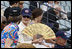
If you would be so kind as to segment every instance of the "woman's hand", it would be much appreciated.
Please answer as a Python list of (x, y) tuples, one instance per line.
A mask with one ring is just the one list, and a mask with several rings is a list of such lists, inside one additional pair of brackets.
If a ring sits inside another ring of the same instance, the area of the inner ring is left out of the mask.
[(46, 43), (51, 43), (55, 44), (57, 42), (53, 40), (57, 40), (55, 39), (46, 39), (46, 41), (45, 39)]

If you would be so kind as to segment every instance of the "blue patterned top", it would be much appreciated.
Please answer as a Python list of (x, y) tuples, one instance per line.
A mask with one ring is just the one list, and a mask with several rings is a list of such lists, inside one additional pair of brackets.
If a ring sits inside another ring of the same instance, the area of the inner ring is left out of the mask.
[(17, 33), (19, 30), (19, 28), (17, 24), (11, 22), (10, 24), (5, 27), (1, 33), (1, 48), (4, 48), (5, 46), (5, 41), (8, 37), (9, 38), (13, 40), (13, 44), (10, 46), (13, 48), (15, 48), (16, 43), (17, 45), (18, 37), (18, 33)]

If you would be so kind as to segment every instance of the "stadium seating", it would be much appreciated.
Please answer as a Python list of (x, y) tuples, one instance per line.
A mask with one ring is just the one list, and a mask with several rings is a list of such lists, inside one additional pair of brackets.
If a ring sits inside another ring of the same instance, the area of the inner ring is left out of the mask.
[[(67, 11), (67, 16), (68, 16), (68, 19), (70, 19), (68, 21), (71, 20), (71, 1), (60, 1), (59, 5), (60, 5), (63, 10)], [(8, 1), (1, 1), (1, 9), (5, 10), (6, 8), (9, 7), (9, 2)], [(67, 27), (64, 27), (68, 25), (69, 28), (71, 28), (71, 25), (70, 24), (71, 24), (71, 21), (70, 22), (65, 22), (61, 20), (61, 22), (60, 21), (58, 21), (59, 22), (59, 24), (64, 24), (63, 26), (60, 25), (62, 29), (62, 27), (67, 28)], [(66, 45), (66, 48), (68, 48), (68, 46), (69, 46), (70, 49), (71, 46), (68, 45)], [(28, 8), (29, 5), (27, 7), (26, 4), (22, 4)], [(47, 19), (44, 19), (43, 21), (47, 20)], [(46, 23), (46, 22), (43, 22), (43, 23)], [(64, 24), (64, 23), (66, 23), (66, 24)], [(63, 22), (63, 23), (62, 23)], [(68, 23), (68, 24), (67, 24)], [(64, 25), (65, 25), (65, 26)], [(68, 43), (67, 43), (68, 44)]]

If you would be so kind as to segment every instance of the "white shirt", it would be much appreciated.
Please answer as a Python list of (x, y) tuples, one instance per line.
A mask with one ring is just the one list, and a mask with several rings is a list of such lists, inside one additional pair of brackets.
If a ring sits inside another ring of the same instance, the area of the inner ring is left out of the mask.
[(19, 26), (19, 31), (21, 31), (26, 27), (22, 22), (22, 20), (18, 26)]
[(19, 33), (18, 31), (19, 38), (18, 42), (22, 43), (26, 41), (31, 40), (33, 38), (26, 36), (28, 35), (22, 34), (22, 32), (20, 31), (24, 30), (25, 26), (26, 27), (21, 21), (19, 25), (18, 24), (19, 28)]
[(24, 40), (23, 36), (21, 32), (26, 26), (21, 22), (20, 23), (18, 26), (19, 26), (19, 31), (18, 32), (19, 38), (18, 42), (23, 42)]

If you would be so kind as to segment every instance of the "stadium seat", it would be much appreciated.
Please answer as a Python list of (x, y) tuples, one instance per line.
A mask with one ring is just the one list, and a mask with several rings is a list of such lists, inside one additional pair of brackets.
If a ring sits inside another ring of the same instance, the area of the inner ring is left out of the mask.
[(70, 1), (66, 1), (67, 6), (71, 6), (71, 2)]
[(61, 5), (64, 6), (66, 6), (66, 2), (65, 1), (61, 1)]
[[(68, 21), (64, 20), (58, 20), (57, 23), (59, 23), (59, 27), (60, 25), (59, 29), (65, 31), (69, 31), (67, 30), (71, 29), (71, 1), (60, 1), (59, 5), (60, 5), (63, 10), (67, 11)], [(8, 6), (9, 8), (9, 2), (5, 1), (1, 1), (1, 9), (5, 10)], [(49, 19), (46, 18), (42, 20), (42, 23), (46, 24), (47, 25), (48, 25), (47, 22), (48, 24), (47, 20)], [(71, 48), (71, 44), (70, 46), (68, 45), (72, 43), (69, 42), (71, 41), (67, 41), (66, 47), (64, 48)], [(28, 6), (30, 5), (25, 4), (26, 3), (28, 3), (28, 4), (30, 3), (26, 2), (25, 3), (23, 4), (24, 8), (30, 8)], [(70, 23), (69, 21), (70, 19)], [(71, 40), (70, 38), (69, 40)], [(45, 7), (45, 9), (46, 9), (46, 8)], [(61, 24), (62, 24), (62, 25), (61, 26)], [(66, 28), (66, 26), (67, 26), (67, 27)]]
[(65, 6), (65, 11), (69, 12), (70, 10), (69, 11), (69, 6)]

